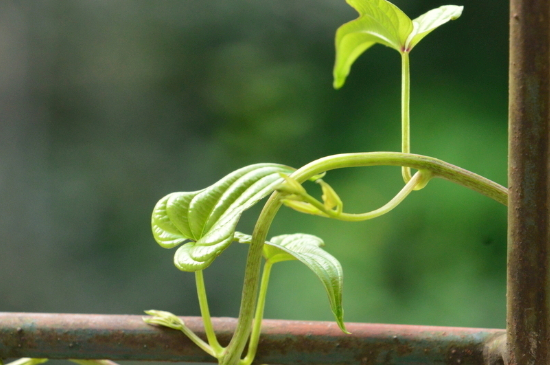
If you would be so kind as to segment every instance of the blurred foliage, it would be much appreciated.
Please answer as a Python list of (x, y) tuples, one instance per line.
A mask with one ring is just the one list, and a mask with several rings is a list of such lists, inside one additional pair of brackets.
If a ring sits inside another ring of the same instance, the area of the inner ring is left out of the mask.
[[(172, 265), (172, 253), (157, 246), (150, 231), (150, 214), (155, 203), (169, 192), (202, 189), (238, 167), (259, 162), (276, 162), (298, 167), (325, 154), (400, 149), (400, 55), (377, 45), (358, 60), (345, 87), (337, 92), (331, 88), (335, 29), (357, 15), (343, 0), (291, 0), (265, 1), (238, 0), (130, 1), (1, 1), (0, 5), (0, 218), (0, 311), (140, 314), (145, 309), (161, 309), (183, 315), (199, 315), (192, 274), (180, 272)], [(347, 321), (483, 327), (505, 327), (506, 208), (463, 188), (438, 179), (410, 197), (393, 212), (376, 220), (353, 224), (306, 216), (283, 208), (269, 235), (302, 232), (321, 236), (327, 250), (341, 261), (345, 274), (344, 305)], [(466, 6), (462, 17), (424, 39), (411, 56), (412, 87), (411, 96), (412, 152), (438, 157), (506, 185), (507, 81), (507, 5), (494, 1), (461, 0), (457, 5)], [(313, 274), (297, 262), (287, 262), (274, 268), (266, 310), (266, 318), (332, 320), (325, 293)], [(360, 212), (380, 206), (402, 187), (400, 168), (378, 167), (330, 172), (325, 179), (340, 193), (347, 211)], [(237, 260), (244, 262), (247, 247), (235, 244), (204, 273), (214, 316), (237, 316), (243, 272), (226, 269)], [(395, 1), (411, 18), (443, 4), (434, 0)], [(250, 233), (259, 207), (247, 212), (239, 229)]]

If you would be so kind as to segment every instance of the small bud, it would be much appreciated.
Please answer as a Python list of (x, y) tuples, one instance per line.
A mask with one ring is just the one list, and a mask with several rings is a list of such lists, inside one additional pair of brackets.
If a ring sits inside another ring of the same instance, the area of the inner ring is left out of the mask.
[(337, 213), (341, 213), (343, 209), (343, 203), (338, 195), (330, 185), (322, 180), (316, 181), (321, 185), (323, 193), (322, 197), (324, 205), (327, 210), (331, 210), (335, 208)]
[(326, 174), (326, 172), (322, 172), (322, 173), (315, 175), (308, 179), (313, 182), (317, 182), (317, 180), (322, 179)]
[(300, 183), (299, 183), (294, 179), (287, 175), (280, 173), (280, 175), (285, 181), (281, 184), (276, 187), (276, 190), (285, 194), (306, 195), (307, 193)]
[(154, 324), (163, 326), (177, 330), (182, 330), (185, 326), (184, 322), (180, 318), (169, 312), (162, 311), (156, 310), (149, 310), (144, 312), (152, 317), (143, 317), (143, 321), (149, 324)]
[(327, 215), (312, 205), (306, 202), (299, 201), (287, 199), (282, 199), (282, 203), (291, 208), (299, 212), (308, 214), (324, 216), (325, 218)]

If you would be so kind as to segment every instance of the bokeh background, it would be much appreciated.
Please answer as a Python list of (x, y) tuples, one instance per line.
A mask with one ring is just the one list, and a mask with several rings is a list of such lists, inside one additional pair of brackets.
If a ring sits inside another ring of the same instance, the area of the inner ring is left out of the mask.
[[(298, 167), (317, 158), (334, 153), (400, 149), (400, 57), (396, 51), (377, 45), (358, 59), (345, 86), (337, 92), (332, 87), (335, 28), (357, 15), (343, 0), (183, 0), (3, 1), (0, 5), (0, 311), (139, 314), (145, 309), (162, 309), (182, 315), (199, 315), (193, 275), (179, 271), (172, 265), (173, 250), (160, 249), (150, 234), (150, 214), (155, 203), (168, 192), (200, 190), (239, 167), (260, 162), (276, 162)], [(506, 208), (491, 200), (441, 179), (411, 196), (389, 215), (363, 223), (343, 223), (282, 209), (274, 224), (270, 235), (300, 232), (315, 234), (325, 239), (326, 249), (341, 261), (345, 274), (344, 304), (346, 321), (504, 328), (505, 320)], [(455, 4), (466, 6), (462, 17), (431, 33), (411, 53), (412, 89), (412, 151), (442, 159), (506, 185), (507, 131), (507, 5), (497, 0), (459, 0)], [(298, 262), (286, 262), (275, 266), (267, 299), (266, 318), (316, 320), (333, 320), (326, 296), (317, 278)], [(380, 207), (402, 187), (399, 167), (374, 167), (330, 172), (325, 179), (342, 195), (347, 212), (361, 212)], [(247, 246), (234, 244), (205, 273), (213, 316), (237, 316)], [(434, 0), (394, 1), (413, 18), (444, 3)], [(246, 213), (239, 230), (251, 232), (258, 208)]]

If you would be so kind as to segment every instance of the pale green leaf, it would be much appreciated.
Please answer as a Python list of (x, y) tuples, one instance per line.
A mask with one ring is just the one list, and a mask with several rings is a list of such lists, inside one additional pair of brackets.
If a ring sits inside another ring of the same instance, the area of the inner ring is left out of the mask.
[(396, 6), (385, 0), (347, 0), (348, 4), (358, 11), (360, 16), (356, 19), (341, 26), (336, 33), (336, 59), (334, 69), (334, 87), (337, 89), (343, 86), (353, 64), (362, 53), (375, 44), (379, 43), (392, 48), (401, 53), (409, 52), (422, 38), (441, 25), (460, 16), (464, 7), (450, 5), (431, 10), (413, 21)]
[(343, 85), (353, 63), (360, 55), (374, 44), (379, 43), (395, 49), (401, 52), (407, 38), (413, 29), (412, 20), (397, 7), (391, 3), (385, 0), (347, 0), (348, 4), (358, 11), (360, 17), (343, 25), (337, 30), (336, 37), (336, 61), (334, 69), (334, 87), (338, 89)]
[(323, 193), (322, 198), (324, 205), (327, 210), (331, 210), (336, 207), (336, 212), (341, 213), (343, 209), (343, 203), (339, 196), (329, 184), (322, 180), (317, 181), (321, 185)]
[(454, 20), (461, 16), (463, 10), (463, 6), (447, 5), (431, 10), (424, 14), (413, 20), (413, 30), (409, 36), (406, 43), (405, 48), (409, 51), (433, 30), (451, 20)]
[(205, 269), (210, 265), (221, 252), (231, 244), (224, 240), (221, 244), (210, 248), (213, 250), (218, 250), (216, 255), (216, 251), (212, 251), (214, 254), (209, 258), (202, 260), (198, 260), (193, 257), (194, 250), (196, 250), (197, 246), (197, 242), (194, 241), (186, 243), (177, 249), (174, 256), (174, 263), (177, 268), (183, 271), (193, 272)]
[[(183, 234), (181, 229), (178, 229), (174, 223), (170, 218), (168, 214), (167, 207), (168, 201), (177, 194), (184, 194), (192, 197), (195, 193), (176, 193), (170, 194), (164, 197), (155, 205), (152, 216), (152, 229), (153, 235), (158, 244), (165, 248), (171, 248), (180, 244), (190, 238), (191, 234), (189, 230)], [(182, 217), (179, 223), (177, 224), (182, 225), (182, 221), (186, 218)]]
[(335, 317), (337, 323), (343, 332), (347, 332), (343, 320), (342, 296), (343, 288), (343, 270), (338, 260), (321, 248), (324, 244), (323, 240), (313, 235), (303, 234), (291, 234), (273, 237), (270, 241), (265, 244), (263, 248), (263, 254), (266, 259), (272, 263), (291, 260), (299, 260), (312, 270), (321, 281), (328, 295), (331, 309)]
[(213, 185), (200, 191), (172, 193), (161, 199), (154, 208), (152, 218), (152, 229), (155, 240), (163, 247), (172, 248), (188, 240), (192, 241), (179, 248), (175, 255), (175, 263), (178, 268), (185, 271), (197, 271), (208, 267), (215, 258), (232, 243), (236, 226), (242, 213), (274, 190), (282, 181), (279, 173), (290, 174), (293, 170), (286, 166), (275, 164), (257, 164), (242, 168), (228, 175)]

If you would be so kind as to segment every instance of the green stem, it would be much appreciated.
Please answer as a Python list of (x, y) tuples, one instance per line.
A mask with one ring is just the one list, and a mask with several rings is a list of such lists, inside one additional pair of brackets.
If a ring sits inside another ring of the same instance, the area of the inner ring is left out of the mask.
[(219, 354), (214, 351), (209, 344), (208, 344), (195, 334), (195, 333), (185, 326), (179, 330), (186, 335), (189, 339), (204, 351), (211, 356), (215, 358), (218, 358)]
[[(355, 222), (367, 220), (375, 218), (385, 214), (392, 210), (396, 207), (414, 190), (418, 183), (426, 178), (422, 175), (422, 171), (418, 171), (400, 191), (387, 203), (383, 206), (375, 210), (359, 214), (354, 214), (342, 212), (338, 212), (331, 210), (327, 210), (323, 204), (309, 195), (304, 197), (305, 201), (313, 205), (327, 215), (328, 217), (344, 221)], [(430, 172), (424, 172), (425, 175), (430, 175)]]
[(258, 286), (262, 256), (262, 248), (267, 236), (268, 231), (273, 220), (281, 204), (278, 193), (274, 193), (267, 201), (259, 217), (253, 232), (253, 237), (249, 248), (246, 265), (240, 312), (235, 332), (229, 344), (226, 349), (225, 354), (220, 360), (220, 365), (239, 365), (241, 355), (251, 332), (251, 328), (258, 294)]
[(195, 272), (196, 283), (199, 302), (202, 317), (206, 335), (210, 346), (216, 357), (220, 356), (224, 349), (219, 343), (215, 334), (211, 320), (204, 281), (203, 272), (200, 270)]
[[(507, 189), (498, 184), (471, 172), (437, 159), (426, 156), (394, 152), (372, 152), (370, 153), (357, 153), (333, 155), (313, 161), (294, 172), (291, 177), (301, 183), (314, 176), (329, 170), (350, 167), (385, 165), (394, 166), (404, 166), (420, 170), (427, 170), (435, 177), (443, 178), (478, 192), (495, 200), (507, 206), (508, 196)], [(220, 360), (220, 365), (238, 365), (244, 348), (250, 335), (257, 295), (263, 244), (266, 240), (268, 231), (275, 216), (281, 205), (280, 193), (274, 192), (266, 203), (257, 221), (249, 249), (245, 272), (240, 312), (235, 333), (223, 356)]]
[[(402, 153), (410, 153), (410, 75), (409, 56), (409, 52), (401, 51), (402, 65), (401, 106), (402, 132)], [(402, 169), (403, 178), (406, 184), (411, 178), (411, 171), (409, 167), (404, 166)]]
[(350, 167), (373, 166), (404, 166), (420, 170), (425, 170), (431, 173), (433, 178), (442, 178), (463, 186), (482, 194), (504, 205), (507, 205), (508, 197), (508, 189), (492, 181), (477, 174), (435, 158), (426, 156), (406, 153), (392, 152), (369, 152), (367, 153), (357, 153), (341, 154), (329, 156), (316, 160), (304, 166), (293, 173), (291, 177), (301, 183), (313, 176), (331, 170)]
[(261, 280), (260, 291), (258, 299), (252, 332), (250, 337), (250, 341), (248, 347), (248, 351), (246, 356), (240, 363), (240, 365), (250, 365), (253, 361), (255, 357), (257, 350), (261, 330), (261, 326), (264, 312), (266, 297), (270, 275), (273, 264), (272, 262), (268, 261), (265, 262)]

